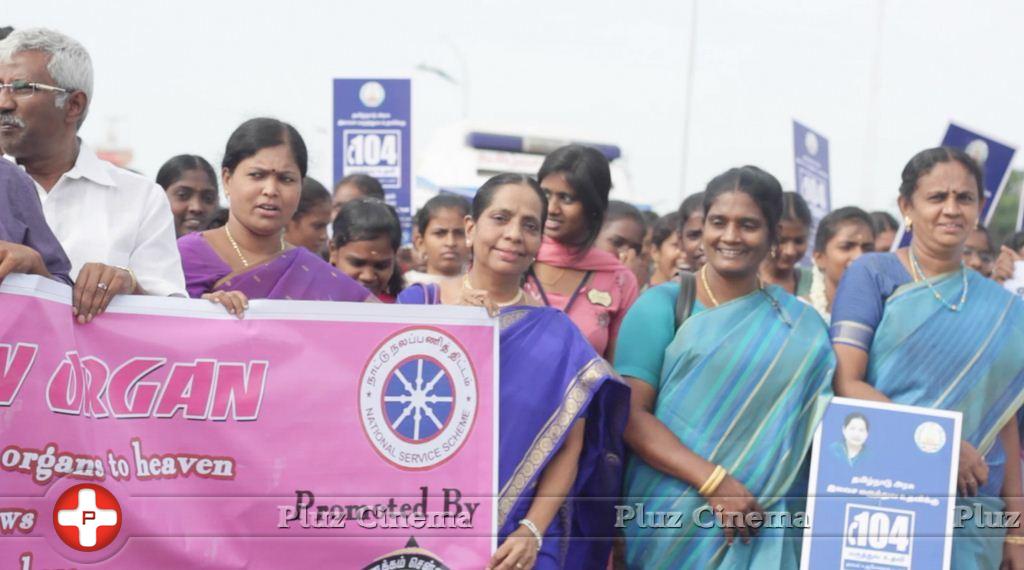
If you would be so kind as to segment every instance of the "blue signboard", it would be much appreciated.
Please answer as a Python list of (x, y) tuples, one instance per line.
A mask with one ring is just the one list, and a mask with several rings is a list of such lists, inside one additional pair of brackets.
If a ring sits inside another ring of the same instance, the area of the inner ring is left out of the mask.
[[(793, 125), (795, 176), (796, 192), (803, 197), (810, 209), (813, 221), (808, 238), (813, 243), (819, 221), (831, 211), (829, 160), (829, 144), (827, 138), (794, 120)], [(812, 253), (808, 249), (808, 256)]]
[(950, 123), (941, 145), (963, 150), (981, 165), (984, 175), (984, 202), (979, 222), (987, 226), (992, 217), (1010, 171), (1010, 165), (1015, 152), (1015, 148), (954, 124)]
[(955, 501), (961, 418), (958, 412), (842, 398), (833, 398), (815, 436), (807, 507), (809, 524), (805, 530), (801, 564), (802, 569), (882, 570), (897, 569), (949, 569), (953, 528), (956, 523)]
[[(1001, 196), (1010, 172), (1010, 166), (1015, 152), (1015, 148), (950, 122), (941, 145), (961, 149), (976, 160), (982, 168), (984, 181), (984, 201), (979, 221), (983, 225), (987, 226), (995, 212), (995, 208)], [(901, 228), (893, 248), (909, 246), (911, 236)]]
[(351, 174), (366, 174), (378, 179), (385, 190), (386, 201), (396, 208), (402, 224), (403, 244), (411, 241), (411, 85), (409, 79), (334, 79), (334, 183)]

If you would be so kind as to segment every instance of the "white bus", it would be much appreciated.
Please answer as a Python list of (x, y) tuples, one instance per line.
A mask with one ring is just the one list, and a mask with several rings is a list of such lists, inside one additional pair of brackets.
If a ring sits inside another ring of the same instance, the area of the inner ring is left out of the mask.
[(414, 211), (422, 206), (427, 200), (441, 192), (459, 194), (471, 199), (480, 185), (494, 175), (505, 171), (536, 176), (546, 154), (562, 146), (573, 143), (594, 147), (600, 151), (609, 159), (613, 186), (611, 198), (633, 202), (627, 167), (620, 148), (615, 144), (593, 142), (570, 136), (537, 135), (509, 129), (485, 128), (460, 123), (439, 129), (428, 145), (417, 153), (412, 198)]

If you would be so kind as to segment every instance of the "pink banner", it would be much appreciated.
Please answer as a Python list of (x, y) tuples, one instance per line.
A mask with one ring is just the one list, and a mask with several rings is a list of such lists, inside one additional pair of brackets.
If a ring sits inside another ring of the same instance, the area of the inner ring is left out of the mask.
[(70, 288), (38, 277), (11, 276), (0, 287), (0, 568), (283, 568), (317, 567), (384, 569), (484, 568), (495, 547), (497, 472), (497, 327), (480, 309), (311, 302), (254, 301), (241, 322), (206, 301), (141, 297), (119, 297), (108, 312), (87, 325), (74, 324), (69, 306)]

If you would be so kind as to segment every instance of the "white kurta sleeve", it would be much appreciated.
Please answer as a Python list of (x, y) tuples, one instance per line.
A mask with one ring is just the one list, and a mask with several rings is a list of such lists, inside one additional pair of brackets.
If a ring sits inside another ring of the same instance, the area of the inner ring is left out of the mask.
[(143, 209), (135, 244), (130, 256), (129, 266), (135, 274), (141, 287), (147, 294), (162, 296), (187, 296), (182, 266), (177, 244), (173, 217), (164, 190), (155, 183), (150, 183), (146, 191)]

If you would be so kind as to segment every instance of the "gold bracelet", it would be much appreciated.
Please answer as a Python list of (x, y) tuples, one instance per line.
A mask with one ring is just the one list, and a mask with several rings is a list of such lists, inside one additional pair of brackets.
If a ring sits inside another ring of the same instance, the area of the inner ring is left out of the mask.
[(1007, 535), (1005, 538), (1005, 542), (1012, 545), (1020, 546), (1024, 545), (1024, 536), (1019, 536)]
[(698, 494), (705, 497), (715, 492), (722, 482), (727, 474), (725, 468), (720, 465), (716, 465), (714, 469), (705, 482), (698, 491)]
[(124, 270), (129, 274), (130, 280), (130, 289), (128, 294), (134, 294), (136, 290), (138, 284), (137, 279), (134, 273), (130, 267), (124, 266), (113, 266), (117, 269)]

